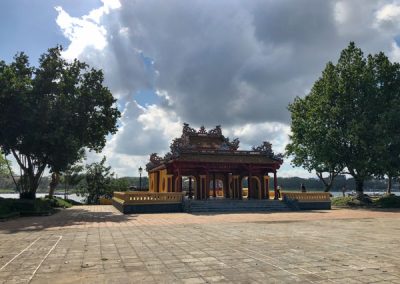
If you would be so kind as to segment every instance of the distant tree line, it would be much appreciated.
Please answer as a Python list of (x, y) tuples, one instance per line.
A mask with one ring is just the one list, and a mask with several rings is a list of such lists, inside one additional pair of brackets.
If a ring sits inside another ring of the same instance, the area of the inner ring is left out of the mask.
[[(282, 178), (278, 178), (278, 184), (283, 190), (288, 189), (296, 189), (300, 190), (300, 185), (303, 184), (306, 186), (307, 190), (318, 190), (325, 191), (325, 184), (319, 179), (312, 178), (288, 177), (284, 177)], [(356, 183), (354, 178), (347, 178), (347, 180), (345, 175), (340, 175), (335, 178), (335, 181), (330, 190), (333, 191), (341, 191), (344, 186), (347, 191), (356, 191)], [(378, 191), (384, 191), (387, 189), (388, 179), (371, 179), (365, 181), (364, 186), (365, 190)], [(393, 183), (393, 190), (399, 191), (399, 183)], [(271, 180), (270, 189), (273, 186)]]
[[(139, 190), (139, 177), (122, 177), (118, 178), (114, 178), (112, 180), (115, 184), (114, 188), (119, 191), (134, 190), (132, 189)], [(6, 176), (0, 175), (0, 189), (15, 191), (15, 185), (10, 177)], [(43, 176), (39, 184), (37, 192), (40, 193), (49, 193), (49, 184), (51, 180), (51, 177)], [(82, 174), (79, 183), (72, 185), (68, 185), (68, 192), (77, 192), (79, 188), (87, 186), (85, 184), (84, 174)], [(56, 186), (55, 191), (58, 192), (64, 192), (65, 188), (67, 185), (62, 177), (60, 183)], [(148, 177), (142, 177), (142, 189), (148, 189)], [(16, 177), (17, 179), (20, 177)]]

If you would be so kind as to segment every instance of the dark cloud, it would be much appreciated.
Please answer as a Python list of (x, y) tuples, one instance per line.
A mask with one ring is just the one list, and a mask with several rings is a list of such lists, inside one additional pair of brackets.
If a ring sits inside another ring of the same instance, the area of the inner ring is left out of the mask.
[[(288, 123), (290, 117), (285, 107), (298, 95), (303, 96), (317, 78), (327, 61), (336, 59), (340, 50), (346, 46), (350, 40), (360, 40), (359, 44), (370, 43), (370, 39), (364, 39), (365, 30), (372, 32), (371, 13), (371, 2), (361, 6), (370, 13), (353, 15), (347, 19), (344, 15), (343, 25), (354, 25), (354, 17), (360, 18), (364, 31), (342, 35), (343, 28), (337, 20), (337, 2), (311, 0), (301, 1), (175, 1), (123, 1), (119, 13), (120, 25), (129, 28), (128, 38), (130, 47), (138, 49), (155, 61), (155, 69), (159, 70), (159, 75), (153, 86), (167, 91), (173, 103), (173, 109), (185, 121), (196, 123), (235, 125), (239, 123), (272, 121)], [(344, 2), (343, 8), (352, 11), (356, 6)]]
[[(104, 69), (107, 83), (115, 94), (125, 102), (129, 102), (124, 110), (123, 127), (113, 140), (113, 151), (126, 155), (141, 155), (153, 152), (164, 152), (168, 150), (169, 141), (179, 133), (181, 122), (186, 121), (196, 126), (205, 125), (212, 126), (221, 124), (230, 136), (240, 138), (245, 146), (258, 145), (263, 140), (274, 141), (274, 148), (283, 149), (287, 139), (289, 120), (287, 106), (297, 96), (303, 96), (308, 92), (328, 61), (336, 61), (341, 50), (352, 40), (367, 53), (382, 51), (387, 53), (396, 52), (400, 54), (399, 50), (393, 50), (393, 41), (398, 28), (397, 13), (388, 17), (383, 13), (377, 22), (377, 12), (392, 2), (367, 0), (337, 1), (303, 0), (299, 1), (229, 0), (172, 0), (168, 1), (154, 0), (123, 0), (119, 9), (112, 10), (101, 18), (100, 26), (106, 30), (107, 45), (102, 51), (89, 46), (78, 57), (93, 65)], [(156, 90), (161, 98), (157, 106), (142, 108), (131, 100), (139, 90)]]

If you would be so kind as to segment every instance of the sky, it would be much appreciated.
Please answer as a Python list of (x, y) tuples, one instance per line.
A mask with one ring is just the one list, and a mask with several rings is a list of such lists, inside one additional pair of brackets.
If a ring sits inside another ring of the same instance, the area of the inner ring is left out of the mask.
[[(353, 40), (366, 54), (383, 51), (394, 61), (400, 61), (400, 1), (338, 0), (190, 0), (125, 0), (40, 0), (0, 0), (0, 60), (11, 61), (16, 52), (23, 51), (30, 56), (31, 64), (35, 65), (41, 53), (60, 43), (64, 48), (63, 56), (68, 60), (77, 58), (105, 72), (105, 83), (118, 100), (118, 106), (122, 114), (117, 134), (109, 137), (102, 154), (88, 153), (88, 162), (99, 161), (104, 154), (118, 176), (138, 176), (138, 167), (145, 167), (151, 153), (166, 154), (172, 139), (180, 136), (184, 121), (197, 128), (203, 125), (209, 129), (221, 124), (224, 136), (241, 139), (240, 150), (247, 150), (267, 140), (271, 142), (275, 152), (283, 152), (290, 135), (290, 114), (286, 107), (297, 97), (306, 96), (328, 61), (336, 62), (341, 51)], [(287, 158), (279, 172), (280, 176), (314, 177), (313, 173), (292, 166)]]

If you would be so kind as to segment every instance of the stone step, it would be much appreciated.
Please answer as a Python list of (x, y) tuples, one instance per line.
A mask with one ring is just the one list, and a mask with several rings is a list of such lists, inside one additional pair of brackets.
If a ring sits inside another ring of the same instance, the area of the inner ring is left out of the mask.
[(184, 205), (185, 211), (188, 212), (198, 213), (203, 212), (216, 212), (226, 213), (233, 212), (259, 212), (286, 211), (290, 211), (286, 204), (281, 201), (277, 200), (185, 200)]

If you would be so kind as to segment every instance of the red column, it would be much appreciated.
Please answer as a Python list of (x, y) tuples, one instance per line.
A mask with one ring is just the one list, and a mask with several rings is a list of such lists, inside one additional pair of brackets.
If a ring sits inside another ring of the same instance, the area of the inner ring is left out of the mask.
[(242, 185), (242, 181), (243, 177), (241, 174), (239, 177), (239, 187), (238, 185), (239, 191), (239, 199), (242, 200), (243, 198)]
[(277, 177), (276, 170), (274, 170), (274, 192), (275, 198), (273, 199), (277, 200), (278, 199), (277, 184)]
[(206, 177), (205, 185), (206, 195), (206, 199), (209, 199), (210, 193), (210, 176), (208, 171), (207, 170)]
[(217, 197), (216, 192), (216, 176), (214, 172), (213, 175), (213, 197), (216, 198)]
[(189, 199), (192, 199), (193, 198), (192, 185), (192, 178), (190, 175), (189, 180)]
[(248, 178), (248, 199), (252, 199), (253, 197), (252, 193), (251, 180), (252, 180), (251, 171), (249, 171)]

